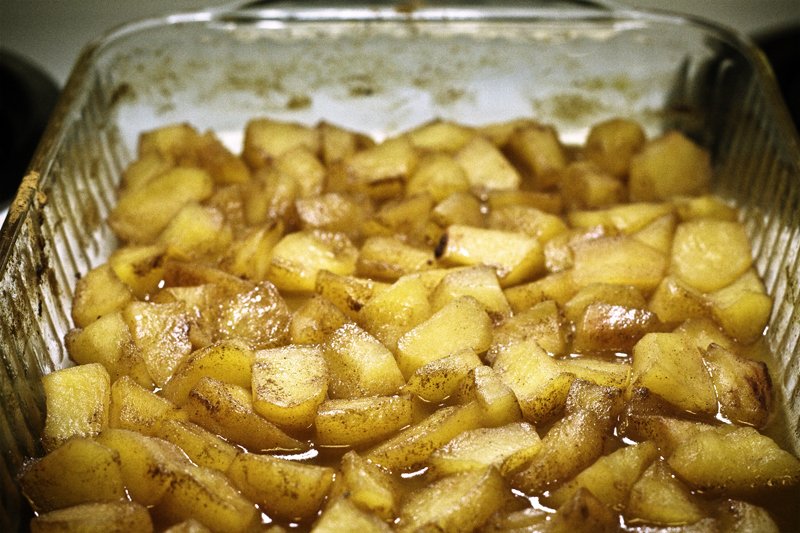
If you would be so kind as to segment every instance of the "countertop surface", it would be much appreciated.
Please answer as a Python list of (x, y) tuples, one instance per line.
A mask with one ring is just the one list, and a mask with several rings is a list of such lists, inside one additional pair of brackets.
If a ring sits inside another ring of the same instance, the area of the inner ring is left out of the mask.
[[(0, 51), (25, 62), (51, 80), (54, 92), (64, 85), (82, 49), (91, 41), (115, 26), (131, 21), (172, 12), (196, 10), (234, 5), (243, 2), (222, 1), (174, 0), (167, 2), (156, 0), (116, 0), (112, 1), (92, 0), (1, 0), (0, 5)], [(715, 0), (711, 1), (673, 0), (668, 4), (671, 11), (700, 17), (731, 28), (754, 38), (758, 38), (792, 27), (800, 27), (800, 0)], [(660, 0), (634, 0), (624, 1), (598, 0), (599, 3), (645, 9), (662, 9), (665, 3)], [(14, 180), (14, 176), (0, 176), (3, 181)], [(0, 209), (8, 199), (3, 197), (0, 201)], [(0, 211), (0, 222), (6, 213)]]

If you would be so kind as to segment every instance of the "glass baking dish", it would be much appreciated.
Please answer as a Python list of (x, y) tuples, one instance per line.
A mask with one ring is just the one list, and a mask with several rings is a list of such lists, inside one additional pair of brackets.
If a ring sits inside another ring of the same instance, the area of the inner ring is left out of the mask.
[(776, 304), (765, 342), (778, 357), (772, 370), (789, 441), (781, 444), (800, 454), (800, 147), (767, 63), (749, 41), (723, 28), (669, 14), (606, 9), (585, 3), (569, 5), (544, 3), (530, 6), (389, 8), (257, 7), (176, 15), (125, 25), (91, 44), (80, 58), (0, 234), (0, 434), (3, 531), (18, 528), (25, 511), (14, 477), (26, 459), (41, 453), (39, 439), (45, 416), (40, 376), (69, 364), (62, 341), (71, 326), (70, 309), (75, 280), (105, 259), (117, 244), (105, 222), (122, 169), (134, 156), (139, 132), (169, 123), (189, 122), (201, 129), (214, 129), (231, 148), (239, 149), (244, 124), (253, 117), (263, 116), (312, 124), (324, 120), (367, 133), (378, 139), (438, 117), (476, 125), (527, 116), (555, 125), (566, 143), (582, 143), (590, 124), (618, 115), (638, 120), (651, 137), (671, 128), (679, 129), (710, 150), (715, 170), (714, 192), (740, 205), (752, 243), (756, 266)]

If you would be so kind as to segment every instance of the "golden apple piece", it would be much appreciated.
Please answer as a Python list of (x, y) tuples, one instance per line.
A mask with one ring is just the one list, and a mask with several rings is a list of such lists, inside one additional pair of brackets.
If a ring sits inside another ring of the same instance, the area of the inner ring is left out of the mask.
[(123, 318), (128, 325), (134, 345), (144, 362), (149, 373), (156, 385), (163, 387), (178, 367), (191, 352), (192, 347), (189, 338), (189, 317), (185, 306), (182, 302), (159, 304), (160, 303), (132, 301), (122, 311)]
[(108, 263), (116, 276), (129, 287), (134, 296), (139, 299), (144, 299), (150, 294), (155, 292), (164, 278), (165, 247), (159, 245), (131, 245), (121, 247), (114, 251), (108, 259)]
[(293, 178), (299, 186), (299, 196), (303, 198), (322, 193), (326, 171), (325, 167), (312, 150), (305, 146), (298, 146), (282, 153), (274, 162), (274, 169)]
[(520, 174), (504, 155), (491, 141), (481, 136), (475, 136), (460, 149), (455, 155), (455, 159), (463, 168), (470, 186), (485, 189), (518, 189), (521, 182)]
[(360, 310), (358, 319), (361, 326), (379, 340), (394, 353), (397, 349), (397, 342), (404, 334), (430, 317), (432, 312), (428, 296), (430, 291), (429, 287), (419, 275), (410, 275), (402, 277), (385, 289), (368, 300)]
[(498, 230), (494, 230), (462, 225), (450, 225), (437, 247), (436, 254), (445, 264), (470, 266), (483, 264), (494, 268), (501, 285), (505, 287), (529, 280), (544, 270), (544, 256), (542, 247), (538, 240), (521, 233)]
[(296, 202), (301, 193), (299, 184), (296, 179), (270, 166), (256, 170), (252, 180), (242, 186), (241, 192), (242, 200), (243, 221), (252, 226), (256, 226), (270, 224), (274, 221), (281, 221), (288, 227), (296, 227), (297, 221)]
[(604, 283), (595, 283), (583, 287), (570, 299), (563, 305), (565, 318), (577, 325), (581, 320), (587, 308), (594, 303), (601, 303), (639, 309), (646, 308), (647, 303), (640, 290), (630, 285), (620, 285)]
[(737, 221), (737, 209), (718, 196), (712, 195), (701, 195), (699, 196), (692, 196), (676, 197), (671, 200), (676, 207), (678, 216), (683, 221), (707, 218), (730, 221)]
[(413, 404), (410, 396), (374, 396), (351, 399), (334, 399), (323, 402), (318, 408), (315, 423), (315, 440), (321, 444), (335, 446), (362, 446), (380, 441), (412, 424)]
[(223, 185), (245, 183), (251, 179), (251, 173), (244, 161), (230, 151), (216, 136), (213, 132), (209, 131), (197, 137), (194, 146), (194, 150), (199, 166), (209, 172), (217, 185)]
[(434, 451), (465, 431), (481, 427), (481, 409), (475, 401), (465, 405), (444, 407), (435, 411), (431, 415), (372, 448), (363, 456), (381, 467), (394, 471), (408, 470), (423, 465)]
[(677, 196), (702, 194), (707, 191), (712, 173), (709, 153), (680, 132), (671, 131), (658, 138), (647, 141), (640, 151), (631, 158), (629, 173), (629, 194), (632, 201), (664, 200)]
[(769, 321), (773, 304), (772, 298), (767, 294), (761, 281), (753, 269), (750, 269), (728, 286), (706, 295), (706, 300), (714, 319), (728, 335), (745, 344), (752, 343), (762, 336)]
[(120, 457), (117, 452), (89, 438), (83, 437), (74, 437), (48, 454), (23, 468), (19, 481), (23, 493), (37, 513), (41, 513), (84, 503), (118, 501), (126, 498), (120, 463)]
[(354, 320), (359, 316), (361, 310), (369, 301), (382, 288), (382, 284), (367, 278), (363, 278), (350, 275), (339, 275), (327, 270), (321, 270), (317, 275), (315, 286), (315, 292), (326, 298), (330, 302), (336, 305), (349, 319)]
[(152, 242), (184, 205), (192, 201), (201, 202), (210, 197), (213, 191), (213, 179), (204, 169), (189, 167), (175, 167), (154, 178), (139, 188), (123, 194), (109, 216), (109, 223), (116, 235), (125, 241), (144, 244)]
[(191, 390), (187, 400), (183, 407), (188, 413), (191, 421), (253, 452), (273, 450), (297, 450), (307, 448), (306, 444), (291, 437), (276, 426), (256, 413), (253, 409), (252, 397), (250, 391), (237, 385), (222, 382), (211, 377), (202, 377)]
[(454, 393), (458, 388), (461, 382), (472, 369), (483, 364), (474, 351), (467, 348), (428, 363), (417, 369), (409, 378), (404, 388), (404, 392), (413, 394), (428, 402), (441, 402)]
[(671, 252), (675, 228), (678, 222), (675, 214), (671, 213), (662, 216), (656, 219), (637, 231), (631, 234), (634, 239), (659, 251), (665, 254), (669, 254)]
[(598, 226), (605, 226), (617, 229), (621, 233), (629, 235), (641, 230), (662, 217), (673, 213), (676, 209), (671, 204), (663, 202), (635, 202), (611, 207), (601, 210), (572, 211), (567, 214), (567, 219), (572, 227), (588, 229)]
[(479, 354), (487, 350), (492, 342), (492, 323), (482, 304), (471, 296), (462, 296), (448, 303), (438, 311), (406, 333), (397, 342), (397, 363), (404, 376), (410, 376), (419, 368), (437, 359), (465, 349), (470, 349)]
[(627, 389), (630, 383), (631, 367), (629, 363), (620, 361), (603, 359), (589, 356), (575, 357), (558, 360), (558, 364), (563, 371), (575, 375), (578, 379), (590, 382), (605, 387), (610, 387), (622, 390)]
[(71, 313), (75, 326), (79, 328), (84, 328), (103, 316), (121, 309), (133, 299), (132, 290), (119, 279), (109, 264), (106, 263), (91, 270), (85, 275), (80, 278), (76, 284)]
[[(222, 295), (227, 296), (241, 292), (245, 292), (254, 288), (256, 284), (213, 266), (197, 262), (185, 262), (170, 259), (163, 263), (162, 277), (165, 288), (194, 287), (202, 285), (215, 285), (219, 287)], [(213, 298), (222, 298), (215, 294)]]
[(456, 392), (454, 398), (461, 404), (467, 404), (474, 400), (478, 405), (481, 411), (481, 419), (484, 427), (497, 427), (522, 420), (522, 413), (517, 399), (513, 391), (503, 380), (501, 374), (489, 366), (482, 365), (471, 370), (465, 379), (460, 382), (459, 388)]
[(471, 191), (457, 191), (450, 194), (438, 202), (431, 211), (429, 219), (440, 227), (445, 227), (456, 224), (461, 225), (480, 227), (484, 225), (484, 218), (483, 207), (480, 200)]
[(193, 201), (187, 203), (176, 213), (156, 239), (157, 243), (166, 247), (168, 257), (172, 257), (182, 260), (198, 260), (221, 255), (231, 243), (233, 238), (232, 229), (227, 225), (222, 213), (213, 207), (203, 206)]
[(152, 385), (152, 380), (140, 355), (134, 346), (129, 328), (120, 311), (116, 311), (103, 316), (82, 329), (72, 329), (65, 337), (65, 345), (72, 361), (82, 365), (96, 363), (102, 364), (108, 372), (113, 383), (120, 375), (131, 375), (140, 385), (147, 386)]
[(744, 358), (717, 344), (711, 344), (705, 352), (703, 359), (710, 372), (719, 404), (720, 414), (735, 424), (747, 424), (761, 429), (765, 426), (772, 411), (773, 399), (772, 383), (767, 365), (763, 362)]
[(585, 157), (613, 175), (620, 178), (628, 176), (631, 160), (635, 154), (639, 152), (646, 142), (645, 133), (641, 125), (634, 121), (626, 118), (615, 117), (593, 125), (589, 131), (583, 151)]
[(290, 341), (295, 344), (320, 344), (335, 331), (350, 320), (339, 307), (323, 296), (315, 295), (308, 299), (293, 313), (289, 326), (289, 333)]
[(108, 426), (111, 386), (109, 374), (101, 364), (93, 363), (58, 370), (42, 376), (42, 383), (46, 404), (46, 416), (42, 438), (45, 450), (53, 450), (72, 437), (91, 437), (97, 435)]
[(352, 275), (355, 271), (358, 251), (344, 234), (313, 230), (287, 234), (273, 248), (268, 278), (281, 290), (310, 292), (314, 290), (318, 273), (323, 269), (341, 275)]
[(252, 531), (260, 521), (260, 514), (254, 503), (241, 494), (228, 477), (218, 471), (189, 464), (171, 472), (172, 481), (160, 500), (151, 510), (155, 523), (176, 523), (193, 517), (212, 531), (243, 532)]
[(560, 192), (568, 207), (572, 209), (594, 209), (607, 207), (624, 202), (627, 195), (624, 182), (595, 163), (590, 161), (577, 161), (569, 164), (563, 172), (559, 184)]
[(492, 122), (481, 126), (476, 129), (478, 133), (484, 136), (494, 144), (499, 147), (505, 145), (512, 134), (519, 128), (537, 125), (537, 122), (529, 118), (519, 118), (498, 122)]
[(256, 503), (270, 516), (284, 520), (297, 521), (308, 519), (316, 515), (333, 482), (334, 470), (329, 467), (317, 466), (260, 454), (239, 453), (226, 471), (231, 480), (244, 495)]
[(713, 342), (729, 350), (737, 350), (738, 344), (734, 341), (718, 327), (718, 325), (709, 318), (688, 319), (677, 327), (674, 332), (687, 336), (694, 345), (702, 351), (706, 350)]
[(132, 531), (144, 533), (149, 533), (153, 531), (153, 524), (147, 508), (135, 502), (119, 501), (120, 502), (87, 503), (61, 509), (37, 515), (31, 519), (30, 530), (34, 533), (122, 533)]
[(625, 446), (607, 455), (601, 457), (565, 484), (559, 487), (544, 499), (545, 504), (556, 507), (562, 507), (581, 487), (589, 490), (593, 495), (610, 508), (618, 512), (625, 508), (632, 487), (642, 474), (658, 456), (657, 447), (651, 442), (645, 442), (636, 445)]
[(174, 472), (191, 465), (187, 457), (180, 448), (171, 443), (161, 439), (147, 436), (134, 431), (110, 428), (106, 430), (96, 438), (99, 443), (117, 452), (125, 487), (132, 500), (147, 506), (151, 506), (159, 502), (174, 480)]
[(329, 166), (348, 157), (364, 146), (365, 142), (368, 138), (358, 133), (325, 121), (321, 121), (316, 128), (319, 132), (321, 157), (324, 164)]
[(744, 228), (741, 223), (710, 219), (701, 219), (682, 223), (676, 228), (671, 255), (670, 272), (692, 287), (702, 292), (713, 292), (729, 285), (735, 281), (750, 268), (752, 262), (750, 243)]
[(578, 353), (595, 352), (630, 352), (633, 347), (645, 334), (660, 330), (661, 326), (655, 314), (646, 309), (597, 302), (591, 304), (586, 307), (580, 320), (576, 323), (572, 349)]
[(580, 288), (591, 284), (600, 283), (623, 285), (630, 285), (646, 293), (656, 288), (665, 274), (669, 263), (666, 255), (628, 236), (606, 237), (578, 242), (572, 246), (574, 254), (574, 266), (572, 272), (572, 280)]
[(800, 461), (790, 453), (782, 449), (771, 439), (751, 427), (724, 426), (712, 430), (700, 432), (678, 444), (668, 460), (669, 466), (686, 482), (693, 488), (704, 491), (727, 491), (731, 493), (744, 493), (761, 490), (766, 490), (795, 485), (800, 481)]
[(482, 199), (484, 198), (490, 212), (511, 206), (520, 206), (534, 208), (553, 215), (560, 215), (564, 209), (564, 202), (561, 195), (557, 192), (549, 191), (519, 190), (513, 190), (493, 189), (486, 191), (480, 191)]
[(593, 463), (602, 453), (607, 436), (606, 432), (607, 424), (591, 411), (578, 410), (558, 420), (542, 438), (542, 445), (539, 451), (525, 467), (510, 478), (511, 485), (527, 494), (536, 494), (557, 485), (570, 478)]
[(244, 387), (250, 387), (252, 376), (252, 366), (255, 359), (254, 352), (245, 344), (239, 341), (232, 340), (219, 342), (205, 347), (193, 352), (177, 369), (170, 380), (163, 388), (163, 395), (175, 404), (179, 406), (183, 405), (188, 398), (191, 390), (202, 377), (212, 377), (221, 381)]
[(550, 240), (544, 245), (545, 267), (549, 273), (559, 273), (570, 270), (574, 265), (574, 256), (573, 245), (583, 240), (600, 238), (612, 234), (613, 228), (607, 228), (604, 226), (598, 226), (590, 230), (576, 229), (570, 229), (556, 236)]
[(327, 505), (311, 529), (312, 533), (337, 533), (350, 530), (365, 533), (388, 533), (392, 531), (389, 525), (375, 515), (365, 511), (353, 503), (350, 499), (342, 498), (337, 498)]
[(575, 379), (570, 387), (565, 406), (565, 413), (569, 414), (583, 411), (590, 412), (597, 416), (599, 421), (610, 428), (624, 409), (626, 398), (622, 389), (613, 386), (599, 384), (590, 380), (580, 379)]
[(692, 344), (689, 338), (679, 333), (649, 333), (640, 339), (633, 348), (633, 359), (631, 387), (644, 387), (657, 394), (673, 405), (690, 413), (713, 415), (717, 410), (717, 399), (711, 377), (704, 363), (700, 350)]
[(488, 314), (496, 323), (511, 315), (511, 309), (498, 281), (495, 269), (484, 265), (477, 266), (455, 269), (443, 277), (430, 296), (431, 304), (434, 311), (438, 311), (449, 302), (463, 296), (471, 296), (483, 304)]
[(148, 435), (154, 435), (158, 425), (169, 419), (186, 420), (189, 416), (169, 400), (143, 387), (131, 378), (127, 376), (122, 376), (111, 385), (111, 398), (109, 414), (109, 427), (133, 430)]
[(486, 360), (491, 364), (496, 358), (498, 353), (506, 346), (522, 341), (534, 341), (549, 354), (561, 355), (566, 353), (570, 325), (565, 321), (557, 304), (552, 300), (545, 300), (515, 314), (494, 328), (493, 337), (493, 343), (486, 356)]
[(240, 449), (217, 435), (191, 422), (180, 419), (173, 418), (163, 420), (155, 429), (153, 436), (168, 441), (177, 446), (197, 465), (225, 472), (236, 455), (240, 453)]
[(510, 159), (531, 181), (534, 189), (543, 190), (557, 185), (561, 177), (561, 172), (567, 167), (567, 156), (554, 127), (538, 125), (521, 126), (512, 133), (505, 144), (504, 149)]
[(358, 238), (371, 212), (371, 205), (366, 197), (362, 198), (337, 192), (330, 192), (321, 194), (309, 195), (296, 200), (295, 205), (301, 228), (305, 230), (319, 229), (320, 230), (345, 233), (351, 238)]
[(397, 530), (403, 532), (418, 531), (472, 531), (480, 527), (496, 511), (503, 505), (508, 497), (506, 484), (497, 469), (490, 467), (456, 474), (440, 479), (413, 493), (405, 500), (400, 512)]
[(283, 122), (265, 118), (261, 118), (248, 121), (245, 130), (242, 158), (253, 169), (266, 166), (272, 163), (283, 154), (297, 147), (304, 147), (315, 153), (320, 149), (320, 135), (317, 130), (297, 123)]
[(217, 339), (222, 340), (230, 339), (242, 341), (254, 349), (267, 349), (285, 344), (288, 339), (288, 331), (291, 315), (287, 304), (282, 295), (270, 281), (262, 281), (251, 288), (237, 292), (218, 302), (216, 311)]
[(619, 517), (606, 505), (600, 499), (596, 497), (588, 489), (580, 488), (557, 511), (552, 517), (548, 531), (555, 533), (612, 533), (619, 530)]
[(376, 145), (357, 152), (344, 160), (348, 174), (354, 182), (358, 191), (364, 192), (370, 196), (383, 197), (383, 186), (390, 182), (395, 182), (402, 185), (415, 169), (418, 162), (418, 152), (407, 137), (394, 137), (386, 140)]
[(125, 191), (131, 191), (141, 187), (156, 177), (162, 174), (175, 166), (175, 162), (170, 157), (154, 151), (148, 153), (139, 155), (139, 157), (129, 163), (122, 172), (121, 189)]
[(664, 526), (686, 525), (696, 523), (705, 516), (698, 500), (681, 481), (676, 478), (669, 468), (663, 461), (657, 460), (646, 469), (641, 476), (632, 486), (626, 512), (627, 516), (637, 521)]
[(564, 406), (570, 386), (575, 376), (562, 370), (554, 358), (550, 356), (533, 340), (524, 340), (507, 346), (499, 350), (492, 366), (500, 375), (505, 383), (514, 391), (525, 419), (534, 424), (539, 424), (552, 418)]
[(266, 279), (271, 257), (272, 250), (283, 235), (284, 225), (278, 221), (263, 227), (249, 229), (239, 238), (233, 240), (227, 252), (221, 262), (221, 268), (234, 275), (251, 281), (258, 282)]
[(434, 152), (421, 157), (417, 166), (409, 178), (406, 187), (406, 193), (410, 195), (425, 193), (429, 194), (435, 201), (439, 202), (457, 192), (465, 192), (469, 190), (470, 183), (464, 170), (452, 156), (438, 152)]
[(317, 346), (288, 345), (283, 347), (256, 352), (252, 372), (253, 409), (266, 419), (280, 426), (296, 429), (308, 428), (315, 420), (318, 406), (324, 401), (327, 395), (329, 373), (322, 350)]
[(396, 482), (390, 474), (359, 455), (355, 451), (350, 451), (342, 457), (341, 466), (342, 488), (347, 495), (347, 499), (359, 507), (374, 514), (387, 521), (391, 521), (395, 518), (400, 499)]
[(383, 226), (388, 229), (394, 234), (402, 234), (411, 239), (418, 235), (422, 235), (428, 222), (435, 203), (434, 198), (429, 194), (424, 192), (419, 194), (410, 195), (386, 201), (375, 213), (375, 219)]
[(150, 297), (147, 301), (158, 304), (183, 304), (186, 311), (189, 325), (189, 340), (193, 349), (200, 348), (211, 344), (215, 341), (218, 334), (217, 327), (220, 304), (231, 297), (221, 286), (211, 283), (204, 283), (195, 286), (164, 287)]
[(470, 127), (450, 121), (438, 119), (427, 122), (409, 131), (407, 135), (414, 146), (419, 149), (431, 152), (436, 152), (453, 153), (457, 151), (461, 148), (475, 136), (475, 130)]
[(398, 392), (405, 381), (392, 353), (375, 338), (354, 323), (348, 323), (339, 328), (327, 339), (322, 349), (328, 369), (328, 391), (331, 398), (342, 399), (372, 396), (390, 395)]
[(675, 324), (691, 319), (705, 318), (710, 315), (707, 300), (703, 294), (674, 276), (668, 275), (663, 278), (651, 296), (647, 307), (654, 313), (662, 323)]
[(505, 288), (504, 292), (514, 313), (518, 313), (546, 300), (552, 300), (563, 307), (581, 288), (573, 282), (573, 274), (571, 270), (561, 271), (562, 272), (551, 273), (534, 281), (511, 287)]
[(679, 418), (670, 410), (670, 406), (660, 398), (656, 397), (646, 389), (633, 389), (631, 400), (626, 406), (620, 418), (619, 427), (620, 434), (627, 438), (637, 441), (650, 440), (657, 444), (663, 455), (668, 456), (682, 442), (701, 432), (713, 430), (716, 426), (709, 423), (695, 421)]
[(174, 123), (140, 133), (137, 145), (137, 152), (139, 156), (155, 153), (159, 154), (175, 162), (180, 162), (194, 157), (193, 151), (199, 139), (200, 135), (196, 128), (187, 123)]
[(504, 476), (519, 469), (519, 467), (528, 463), (541, 447), (541, 441), (534, 427), (525, 422), (519, 422), (493, 428), (481, 428), (465, 431), (434, 452), (427, 461), (432, 472), (437, 477), (494, 466)]
[(537, 208), (526, 205), (513, 204), (500, 206), (490, 210), (487, 222), (488, 228), (493, 229), (523, 233), (538, 240), (542, 244), (567, 231), (567, 225), (560, 217)]
[(243, 209), (244, 203), (244, 192), (248, 185), (237, 183), (228, 185), (217, 185), (213, 193), (203, 204), (220, 212), (223, 216), (226, 222), (232, 229), (235, 237), (240, 237), (243, 233), (247, 232), (245, 217)]
[(356, 264), (356, 271), (361, 276), (385, 280), (394, 281), (404, 275), (419, 271), (432, 269), (436, 267), (436, 259), (432, 250), (408, 244), (395, 237), (374, 236), (366, 239), (359, 252)]
[(550, 531), (550, 523), (553, 513), (542, 508), (526, 507), (519, 509), (513, 505), (508, 508), (502, 508), (493, 515), (484, 525), (480, 530), (485, 533), (520, 532)]

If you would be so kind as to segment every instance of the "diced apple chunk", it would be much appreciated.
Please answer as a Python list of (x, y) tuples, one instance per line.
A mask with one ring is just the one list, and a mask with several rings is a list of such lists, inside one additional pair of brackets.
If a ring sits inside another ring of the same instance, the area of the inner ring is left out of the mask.
[(705, 491), (715, 491), (726, 490), (736, 492), (744, 492), (761, 490), (797, 484), (800, 480), (800, 460), (781, 448), (771, 439), (751, 427), (721, 427), (717, 429), (698, 433), (679, 444), (668, 460), (670, 467), (693, 488)]
[(404, 376), (409, 376), (423, 365), (440, 358), (464, 349), (470, 349), (479, 354), (487, 350), (491, 342), (492, 323), (483, 306), (472, 296), (462, 296), (450, 302), (432, 316), (409, 331), (397, 341), (397, 361)]
[(490, 468), (466, 472), (449, 476), (433, 483), (413, 494), (406, 500), (400, 512), (398, 529), (405, 532), (425, 530), (438, 531), (471, 531), (479, 527), (497, 510), (501, 507), (506, 498), (506, 486), (502, 477), (496, 469)]
[(317, 347), (288, 345), (284, 347), (260, 351), (256, 352), (252, 372), (253, 410), (277, 425), (301, 429), (311, 426), (316, 416), (317, 408), (326, 398), (328, 387), (328, 369), (321, 349)]
[(678, 333), (648, 333), (633, 347), (633, 362), (631, 383), (633, 387), (645, 387), (677, 407), (693, 413), (704, 414), (715, 414), (717, 409), (717, 401), (712, 381), (698, 348), (685, 336)]
[(671, 273), (692, 287), (702, 292), (710, 292), (718, 290), (732, 283), (749, 269), (752, 263), (749, 240), (743, 226), (740, 223), (710, 219), (701, 219), (678, 224), (673, 242), (670, 267)]
[(542, 271), (544, 267), (544, 257), (542, 247), (537, 240), (521, 233), (487, 229), (461, 225), (451, 225), (442, 239), (436, 254), (448, 264), (472, 266), (481, 264), (495, 268), (500, 283), (503, 287), (526, 281)]

